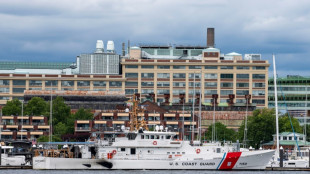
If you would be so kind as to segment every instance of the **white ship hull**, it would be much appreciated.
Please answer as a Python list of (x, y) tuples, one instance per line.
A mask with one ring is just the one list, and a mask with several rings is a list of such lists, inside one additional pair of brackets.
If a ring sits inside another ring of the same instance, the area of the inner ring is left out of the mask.
[(33, 157), (33, 169), (92, 169), (121, 169), (140, 170), (144, 169), (151, 170), (161, 170), (159, 169), (168, 170), (185, 170), (183, 169), (190, 170), (264, 170), (269, 160), (275, 152), (273, 151), (267, 150), (265, 151), (243, 152), (237, 152), (219, 153), (212, 158), (206, 155), (198, 155), (197, 158), (192, 159), (188, 159), (185, 155), (183, 156), (172, 159), (158, 159), (154, 160), (150, 159), (125, 159), (127, 158), (119, 159), (94, 159), (72, 158), (62, 158), (40, 157)]

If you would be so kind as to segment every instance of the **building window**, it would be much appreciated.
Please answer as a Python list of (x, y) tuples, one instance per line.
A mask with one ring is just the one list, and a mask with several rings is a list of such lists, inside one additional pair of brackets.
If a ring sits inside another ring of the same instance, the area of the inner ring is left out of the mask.
[(157, 76), (157, 78), (168, 78), (169, 80), (170, 76), (170, 73), (158, 73)]
[(237, 74), (237, 79), (249, 79), (249, 74)]
[(217, 90), (204, 90), (204, 94), (206, 95), (210, 95), (217, 94)]
[(82, 86), (90, 86), (90, 81), (77, 81), (77, 86), (81, 87)]
[(240, 70), (249, 70), (249, 66), (237, 66), (237, 69)]
[(125, 73), (125, 77), (128, 78), (138, 78), (138, 73)]
[(40, 80), (29, 80), (29, 86), (42, 86), (42, 81)]
[(9, 93), (10, 91), (10, 89), (8, 88), (0, 88), (0, 93)]
[(141, 68), (144, 69), (154, 69), (154, 66), (152, 65), (142, 65)]
[(205, 79), (217, 79), (217, 74), (215, 73), (206, 73), (205, 75)]
[(205, 66), (205, 69), (217, 69), (219, 67), (215, 66)]
[(16, 86), (25, 86), (26, 84), (26, 80), (13, 80), (13, 85)]
[(236, 99), (236, 103), (246, 103), (246, 99)]
[(232, 94), (233, 94), (233, 90), (221, 90), (220, 92), (221, 96)]
[(265, 87), (265, 83), (253, 83), (253, 88), (264, 88)]
[(265, 74), (254, 74), (252, 75), (253, 79), (265, 79)]
[(11, 83), (10, 82), (9, 80), (0, 80), (0, 86), (7, 86)]
[(221, 79), (233, 79), (233, 76), (235, 75), (231, 74), (221, 74)]
[(58, 85), (58, 81), (56, 80), (48, 80), (50, 81), (45, 81), (45, 86), (57, 86)]
[(233, 66), (221, 66), (221, 69), (233, 69)]
[(157, 69), (170, 69), (170, 66), (168, 65), (159, 65), (158, 64)]
[(205, 82), (205, 87), (217, 87), (217, 82)]
[(154, 82), (141, 82), (141, 86), (144, 87), (153, 87), (154, 86)]
[(236, 93), (238, 95), (248, 95), (249, 94), (249, 90), (237, 90)]
[(173, 76), (173, 78), (186, 78), (186, 74), (184, 73), (174, 73)]
[(141, 78), (154, 78), (154, 73), (141, 73)]
[(267, 68), (264, 66), (253, 66), (252, 69), (255, 70), (265, 70)]
[(126, 87), (137, 87), (138, 86), (138, 82), (130, 82), (126, 81), (125, 84)]
[(157, 82), (157, 87), (169, 87), (170, 86), (170, 82)]
[(157, 92), (157, 94), (170, 94), (170, 90), (166, 89), (158, 89)]
[(264, 96), (265, 94), (265, 90), (253, 90), (252, 93), (253, 96)]
[(122, 82), (120, 81), (110, 81), (109, 84), (110, 87), (121, 87), (122, 86)]
[(200, 82), (194, 82), (196, 83), (192, 82), (189, 82), (189, 87), (200, 87)]
[(194, 66), (190, 65), (189, 68), (190, 69), (201, 69), (201, 66)]
[(186, 69), (186, 66), (180, 65), (175, 65), (174, 64), (173, 69)]
[(138, 67), (138, 65), (125, 65), (125, 68), (132, 69), (137, 69)]
[(185, 87), (186, 86), (185, 82), (173, 82), (173, 87)]
[(190, 79), (194, 79), (195, 78), (196, 79), (200, 79), (201, 78), (201, 74), (199, 73), (189, 73), (189, 77)]
[(238, 88), (248, 88), (249, 87), (249, 83), (237, 83), (236, 86)]
[(138, 93), (138, 89), (125, 89), (125, 94), (128, 95), (136, 93)]
[(174, 89), (173, 91), (173, 95), (185, 94), (185, 89)]
[(106, 86), (106, 82), (104, 81), (93, 81), (93, 86), (98, 87), (105, 87)]
[(265, 100), (255, 99), (254, 100), (253, 98), (252, 103), (261, 104), (265, 104)]
[(65, 87), (73, 87), (74, 85), (74, 81), (61, 81), (61, 86), (63, 87), (67, 86)]
[(141, 89), (141, 93), (143, 94), (147, 94), (154, 93), (154, 90), (152, 89)]
[(13, 93), (24, 93), (25, 88), (13, 88)]
[(229, 82), (222, 82), (221, 85), (221, 87), (226, 88), (233, 88), (233, 83)]

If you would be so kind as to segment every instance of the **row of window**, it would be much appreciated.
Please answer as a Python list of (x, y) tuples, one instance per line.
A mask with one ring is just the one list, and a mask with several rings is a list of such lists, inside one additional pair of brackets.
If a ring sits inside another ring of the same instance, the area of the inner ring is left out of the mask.
[[(205, 79), (216, 79), (218, 78), (218, 74), (216, 73), (205, 73), (204, 75)], [(201, 78), (201, 74), (199, 73), (189, 73), (187, 77), (191, 79), (195, 78), (199, 79)], [(169, 79), (170, 77), (170, 73), (157, 73), (157, 78), (165, 78)], [(221, 79), (232, 79), (234, 78), (234, 74), (223, 74), (223, 73), (220, 75)], [(154, 78), (154, 73), (141, 73), (141, 78)], [(186, 73), (173, 73), (173, 78), (186, 78)], [(138, 73), (125, 73), (125, 77), (128, 78), (138, 78)], [(249, 74), (236, 74), (236, 78), (239, 79), (249, 79)], [(252, 78), (255, 79), (265, 79), (265, 74), (252, 74)]]
[[(195, 65), (188, 65), (190, 66), (182, 65), (173, 65), (172, 68), (175, 69), (186, 69), (187, 66), (188, 68), (189, 69), (201, 69), (203, 66)], [(209, 66), (205, 66), (204, 65), (204, 69), (218, 69), (218, 67), (220, 67), (220, 69), (226, 69), (231, 70), (229, 69), (234, 69), (235, 66), (212, 66), (208, 65)], [(156, 66), (152, 65), (141, 65), (141, 69), (154, 69)], [(170, 65), (158, 65), (157, 64), (157, 69), (170, 69)], [(250, 66), (236, 66), (236, 69), (241, 70), (249, 70), (250, 68)], [(252, 66), (252, 69), (255, 70), (264, 70), (267, 68), (264, 66)], [(125, 65), (125, 68), (132, 69), (137, 69), (138, 67), (138, 65)]]

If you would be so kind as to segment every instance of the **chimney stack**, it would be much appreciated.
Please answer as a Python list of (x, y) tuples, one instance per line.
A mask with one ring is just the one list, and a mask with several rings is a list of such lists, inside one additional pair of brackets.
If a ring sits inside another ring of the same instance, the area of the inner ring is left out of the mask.
[(207, 47), (210, 48), (210, 47), (213, 48), (215, 47), (214, 40), (214, 28), (207, 28)]

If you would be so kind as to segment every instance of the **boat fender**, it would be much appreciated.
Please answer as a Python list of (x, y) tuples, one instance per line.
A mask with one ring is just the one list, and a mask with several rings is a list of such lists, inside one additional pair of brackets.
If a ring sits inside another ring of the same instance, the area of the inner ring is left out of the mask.
[(200, 149), (196, 149), (196, 153), (198, 154), (202, 151)]
[(153, 141), (153, 145), (157, 145), (157, 141)]
[(115, 155), (117, 151), (115, 150), (114, 150), (111, 152)]

